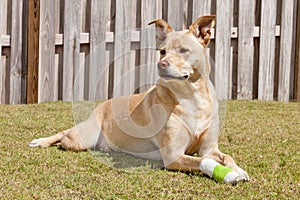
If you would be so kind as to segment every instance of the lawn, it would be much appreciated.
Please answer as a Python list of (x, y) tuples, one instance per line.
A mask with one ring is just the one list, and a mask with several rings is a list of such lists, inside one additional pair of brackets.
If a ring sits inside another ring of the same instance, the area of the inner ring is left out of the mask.
[(45, 149), (37, 148), (30, 148), (26, 145), (33, 139), (39, 137), (44, 137), (70, 127), (74, 122), (72, 111), (72, 104), (60, 102), (35, 105), (0, 105), (0, 199), (143, 199), (270, 199), (300, 199), (300, 103), (261, 102), (257, 101), (228, 101), (225, 125), (220, 136), (220, 149), (233, 156), (237, 163), (250, 174), (251, 181), (232, 186), (219, 183), (202, 175), (168, 171), (159, 169), (146, 170), (145, 172), (131, 173), (102, 164), (91, 152), (74, 153), (65, 151), (56, 146)]

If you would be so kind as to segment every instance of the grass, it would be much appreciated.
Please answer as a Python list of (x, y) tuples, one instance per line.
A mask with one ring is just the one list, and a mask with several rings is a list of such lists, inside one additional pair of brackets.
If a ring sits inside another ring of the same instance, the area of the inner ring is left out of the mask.
[(0, 199), (143, 199), (243, 199), (300, 199), (300, 107), (299, 103), (289, 103), (246, 101), (230, 101), (227, 105), (227, 113), (225, 125), (220, 137), (220, 149), (233, 156), (237, 163), (249, 173), (252, 181), (232, 186), (219, 183), (200, 174), (189, 174), (156, 169), (148, 170), (143, 173), (130, 173), (110, 167), (101, 163), (89, 152), (75, 153), (64, 151), (56, 147), (44, 149), (36, 148), (30, 148), (26, 145), (34, 138), (47, 136), (63, 129), (68, 128), (73, 125), (72, 104), (60, 102), (35, 105), (8, 105), (0, 106)]

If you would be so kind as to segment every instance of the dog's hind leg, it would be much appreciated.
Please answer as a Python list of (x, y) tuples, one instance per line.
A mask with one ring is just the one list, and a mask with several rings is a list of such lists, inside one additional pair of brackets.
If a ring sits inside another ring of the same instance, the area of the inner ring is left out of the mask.
[(29, 145), (31, 147), (41, 147), (45, 148), (57, 143), (60, 142), (63, 137), (65, 133), (70, 131), (70, 128), (69, 130), (63, 131), (56, 134), (52, 136), (46, 138), (42, 138), (36, 139), (30, 142)]
[(60, 142), (63, 149), (64, 149), (77, 152), (87, 150), (88, 148), (92, 148), (96, 146), (101, 132), (94, 113), (93, 113), (88, 120), (85, 121), (78, 124), (70, 129), (60, 132), (52, 136), (46, 138), (42, 138), (36, 139), (29, 143), (29, 146), (34, 147), (47, 147)]
[(31, 147), (40, 147), (44, 148), (48, 147), (57, 143), (61, 143), (61, 145), (63, 149), (77, 152), (87, 150), (87, 147), (84, 145), (82, 140), (78, 133), (77, 127), (76, 126), (72, 128), (58, 133), (49, 137), (36, 139), (30, 142), (29, 145)]

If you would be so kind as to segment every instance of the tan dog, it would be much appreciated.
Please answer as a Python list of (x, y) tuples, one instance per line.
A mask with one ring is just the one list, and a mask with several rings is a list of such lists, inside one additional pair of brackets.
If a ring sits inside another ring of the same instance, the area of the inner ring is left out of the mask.
[[(227, 183), (235, 183), (241, 180), (249, 180), (247, 173), (238, 166), (231, 157), (219, 151), (218, 146), (219, 119), (218, 112), (218, 100), (213, 86), (209, 79), (210, 67), (209, 60), (205, 50), (209, 43), (211, 34), (210, 29), (215, 25), (215, 16), (204, 16), (199, 18), (186, 30), (176, 32), (163, 20), (157, 20), (150, 23), (156, 25), (157, 31), (156, 37), (161, 56), (158, 66), (160, 78), (157, 84), (145, 92), (126, 97), (120, 97), (104, 102), (97, 107), (87, 121), (83, 122), (68, 130), (63, 131), (51, 137), (34, 140), (28, 145), (33, 146), (47, 147), (55, 143), (61, 142), (62, 148), (76, 152), (93, 148), (108, 151), (121, 151), (144, 158), (158, 160), (162, 160), (166, 168), (172, 170), (195, 171), (202, 171), (209, 176)], [(197, 153), (198, 157), (192, 156)]]

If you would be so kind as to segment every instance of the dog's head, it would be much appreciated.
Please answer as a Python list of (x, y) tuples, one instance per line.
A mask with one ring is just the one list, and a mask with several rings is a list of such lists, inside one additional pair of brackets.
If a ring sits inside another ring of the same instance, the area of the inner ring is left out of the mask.
[(175, 32), (167, 22), (161, 19), (156, 20), (149, 23), (150, 24), (156, 24), (156, 38), (157, 46), (160, 51), (160, 60), (158, 63), (158, 68), (160, 77), (165, 79), (172, 80), (189, 80), (193, 82), (197, 81), (201, 77), (208, 77), (210, 71), (210, 67), (205, 50), (208, 45), (210, 41), (211, 33), (211, 28), (213, 28), (215, 24), (215, 16), (202, 16), (195, 21), (187, 30), (179, 31)]

